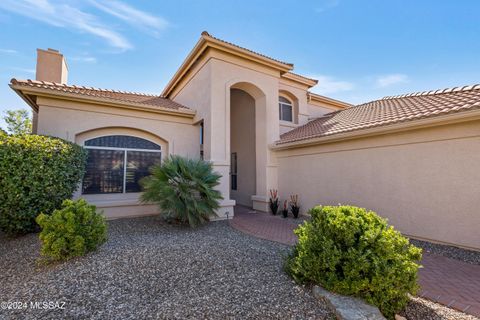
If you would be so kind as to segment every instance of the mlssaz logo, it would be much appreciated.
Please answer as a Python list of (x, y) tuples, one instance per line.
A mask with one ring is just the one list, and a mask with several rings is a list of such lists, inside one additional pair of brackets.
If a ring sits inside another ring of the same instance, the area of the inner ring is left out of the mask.
[(57, 309), (65, 309), (65, 302), (61, 302), (45, 301), (41, 302), (37, 301), (31, 301), (30, 304), (30, 309), (46, 309), (50, 310)]

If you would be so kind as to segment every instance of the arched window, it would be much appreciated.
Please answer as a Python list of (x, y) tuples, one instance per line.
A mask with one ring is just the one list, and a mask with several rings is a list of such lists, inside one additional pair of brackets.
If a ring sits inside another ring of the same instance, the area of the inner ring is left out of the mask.
[(152, 165), (161, 161), (161, 146), (150, 141), (137, 137), (122, 135), (113, 135), (111, 136), (103, 136), (85, 141), (84, 145), (88, 152), (86, 171), (83, 181), (82, 188), (82, 194), (89, 194), (122, 193), (140, 192), (141, 188), (138, 181), (149, 174), (149, 169)]
[(280, 120), (286, 121), (293, 122), (293, 107), (292, 102), (285, 98), (280, 96), (279, 99), (279, 116)]

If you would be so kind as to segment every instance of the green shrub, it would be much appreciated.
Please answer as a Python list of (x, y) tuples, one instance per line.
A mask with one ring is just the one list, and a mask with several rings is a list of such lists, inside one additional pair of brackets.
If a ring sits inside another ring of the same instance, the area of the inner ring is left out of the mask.
[(42, 243), (41, 254), (46, 257), (52, 260), (66, 260), (73, 257), (80, 256), (94, 250), (100, 245), (106, 241), (107, 226), (103, 215), (96, 212), (96, 207), (87, 203), (83, 198), (75, 201), (69, 200), (63, 201), (62, 208), (54, 211), (51, 215), (41, 214), (35, 219), (42, 229), (39, 236)]
[(341, 294), (358, 296), (370, 303), (379, 307), (383, 314), (390, 318), (404, 307), (408, 300), (408, 293), (415, 294), (417, 287), (417, 273), (419, 266), (418, 262), (421, 258), (421, 249), (409, 244), (409, 240), (403, 236), (391, 226), (387, 226), (387, 221), (371, 211), (351, 206), (317, 206), (310, 210), (311, 220), (298, 227), (295, 231), (299, 239), (291, 255), (286, 259), (286, 270), (297, 282), (318, 284), (327, 289)]
[(221, 193), (213, 188), (219, 184), (221, 176), (213, 171), (211, 163), (201, 160), (189, 159), (178, 156), (171, 156), (162, 162), (162, 164), (153, 166), (151, 169), (152, 175), (144, 178), (141, 182), (144, 189), (141, 199), (145, 202), (150, 202), (157, 203), (160, 208), (161, 215), (168, 219), (174, 219), (178, 220), (182, 223), (187, 223), (192, 227), (197, 226), (209, 220), (209, 218), (216, 215), (215, 210), (219, 208), (219, 202), (222, 198)]
[(33, 231), (37, 228), (35, 221), (36, 216), (41, 212), (50, 213), (55, 209), (59, 208), (63, 200), (71, 197), (83, 175), (86, 158), (86, 153), (81, 146), (56, 138), (34, 135), (14, 135), (10, 136), (0, 135), (0, 229), (9, 234), (21, 234)]

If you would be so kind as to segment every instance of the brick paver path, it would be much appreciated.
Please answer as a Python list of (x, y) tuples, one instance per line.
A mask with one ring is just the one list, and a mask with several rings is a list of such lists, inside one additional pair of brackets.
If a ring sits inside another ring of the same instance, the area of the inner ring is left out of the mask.
[[(448, 306), (478, 317), (480, 317), (480, 266), (471, 264), (441, 256), (424, 252), (422, 263), (423, 267), (419, 272), (419, 281), (421, 289), (418, 295), (425, 298)], [(285, 219), (279, 215), (275, 216), (269, 214), (257, 212), (245, 207), (239, 206), (235, 206), (234, 218), (230, 221), (230, 225), (236, 229), (253, 236), (290, 245), (296, 244), (296, 237), (293, 231), (303, 219), (294, 219), (290, 216), (289, 218)]]

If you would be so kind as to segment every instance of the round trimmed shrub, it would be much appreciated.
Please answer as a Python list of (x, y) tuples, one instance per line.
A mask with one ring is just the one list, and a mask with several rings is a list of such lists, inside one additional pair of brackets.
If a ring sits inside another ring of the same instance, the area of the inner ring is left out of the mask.
[(158, 165), (154, 165), (151, 169), (151, 175), (142, 179), (141, 181), (144, 191), (141, 198), (145, 202), (149, 202), (158, 204), (162, 216), (167, 219), (173, 219), (185, 224), (195, 227), (209, 220), (209, 218), (216, 215), (215, 210), (219, 208), (219, 202), (222, 198), (221, 193), (213, 188), (220, 183), (221, 176), (213, 171), (212, 163), (197, 159), (189, 159), (179, 156), (171, 156)]
[(34, 220), (40, 212), (49, 213), (58, 208), (64, 199), (71, 198), (84, 172), (86, 157), (86, 153), (82, 147), (73, 143), (57, 138), (35, 135), (0, 135), (0, 229), (9, 234), (22, 234), (34, 231), (38, 227)]
[(104, 216), (96, 212), (96, 207), (83, 199), (74, 201), (70, 200), (63, 201), (62, 208), (54, 211), (51, 215), (41, 214), (35, 219), (42, 229), (39, 236), (42, 243), (41, 254), (51, 260), (66, 260), (77, 256), (81, 256), (95, 249), (107, 240), (107, 227)]
[(342, 294), (357, 296), (378, 307), (385, 316), (393, 318), (395, 313), (403, 309), (408, 300), (408, 293), (415, 294), (417, 287), (417, 273), (422, 250), (410, 244), (408, 239), (403, 236), (374, 212), (358, 207), (340, 205), (342, 206), (317, 206), (310, 210), (311, 220), (298, 227), (294, 232), (298, 237), (298, 242), (290, 256), (286, 259), (286, 270), (298, 283), (312, 283), (320, 285), (326, 289)]

